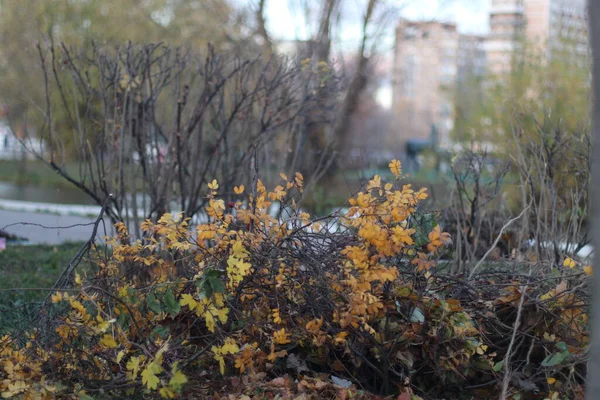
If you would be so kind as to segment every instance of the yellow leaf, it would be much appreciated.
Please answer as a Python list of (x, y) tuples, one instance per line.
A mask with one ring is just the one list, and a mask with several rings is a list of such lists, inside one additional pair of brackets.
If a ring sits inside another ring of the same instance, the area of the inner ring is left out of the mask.
[(368, 182), (367, 190), (375, 189), (376, 188), (380, 188), (381, 184), (381, 180), (380, 176), (376, 175), (375, 175), (373, 179)]
[(168, 399), (176, 398), (177, 396), (177, 395), (174, 391), (167, 387), (162, 387), (161, 389), (160, 387), (159, 393), (162, 398), (170, 398)]
[(592, 267), (588, 265), (585, 265), (583, 269), (586, 275), (591, 276), (592, 274)]
[(547, 377), (547, 381), (549, 385), (553, 385), (556, 381), (556, 379), (552, 377), (548, 378)]
[(112, 319), (108, 321), (105, 321), (99, 314), (96, 318), (98, 324), (97, 326), (93, 328), (95, 333), (100, 334), (100, 333), (104, 333), (109, 328), (110, 324), (116, 321), (115, 319)]
[(482, 355), (486, 352), (488, 347), (489, 346), (481, 344), (483, 345), (478, 346), (476, 350), (477, 354)]
[(138, 374), (140, 366), (140, 361), (141, 361), (140, 357), (134, 356), (127, 362), (126, 368), (129, 372), (130, 370), (131, 378), (132, 380), (136, 378)]
[(239, 195), (243, 193), (245, 189), (244, 185), (240, 185), (238, 188), (238, 186), (234, 187), (234, 192)]
[(576, 265), (574, 260), (568, 257), (566, 257), (563, 263), (564, 266), (572, 269), (572, 268), (576, 267), (574, 266)]
[(162, 367), (155, 362), (151, 362), (144, 370), (141, 375), (142, 377), (142, 383), (146, 385), (148, 389), (156, 390), (160, 381), (160, 380), (156, 375), (163, 371)]
[(216, 179), (212, 179), (214, 180), (212, 182), (208, 184), (208, 187), (213, 190), (217, 190), (219, 187), (219, 186)]
[(239, 347), (235, 341), (235, 340), (231, 338), (227, 338), (224, 343), (222, 347), (212, 346), (211, 349), (214, 354), (214, 359), (219, 361), (220, 371), (223, 376), (225, 372), (225, 361), (223, 355), (228, 354), (235, 354), (240, 351)]
[(100, 344), (108, 348), (114, 348), (118, 345), (117, 344), (115, 340), (111, 334), (105, 334), (102, 339), (101, 338)]
[(17, 380), (12, 382), (9, 379), (8, 387), (8, 391), (2, 392), (2, 397), (5, 398), (9, 398), (14, 396), (28, 389), (30, 387), (25, 382), (21, 380)]
[(178, 303), (182, 306), (186, 306), (187, 305), (192, 311), (196, 308), (198, 304), (196, 300), (189, 294), (183, 294), (181, 299)]
[(390, 171), (394, 174), (396, 178), (399, 178), (402, 172), (401, 169), (401, 164), (399, 160), (392, 160), (389, 165)]
[(224, 355), (226, 353), (233, 354), (238, 353), (240, 349), (235, 340), (231, 338), (226, 338), (224, 344), (221, 348), (221, 352), (222, 351)]
[(75, 275), (75, 282), (76, 284), (81, 285), (82, 283), (82, 279), (80, 275), (76, 272)]
[(272, 346), (271, 352), (267, 357), (268, 360), (272, 362), (278, 358), (285, 357), (287, 354), (287, 350), (283, 350), (276, 352), (274, 351), (274, 347)]
[(170, 380), (169, 381), (169, 386), (174, 389), (178, 391), (180, 390), (185, 383), (187, 383), (188, 379), (187, 378), (181, 371), (177, 369), (177, 365), (176, 362), (173, 366), (172, 371), (172, 376)]
[(216, 313), (216, 315), (220, 322), (223, 323), (227, 322), (229, 309), (227, 308), (220, 308)]
[(62, 293), (58, 292), (55, 292), (57, 293), (51, 295), (51, 299), (52, 303), (57, 303), (61, 301), (62, 299)]
[(313, 333), (314, 333), (318, 332), (323, 324), (323, 319), (321, 316), (321, 318), (310, 321), (306, 324), (305, 328), (309, 331)]
[(441, 232), (439, 224), (428, 234), (430, 242), (427, 246), (427, 249), (431, 252), (435, 252), (439, 248), (443, 246), (450, 241), (450, 235), (445, 232)]
[(158, 350), (155, 356), (155, 362), (162, 363), (164, 353), (168, 350), (169, 346), (169, 342), (165, 342), (162, 347)]
[(125, 354), (125, 351), (121, 350), (122, 351), (119, 351), (116, 358), (116, 362), (119, 363), (120, 363), (122, 359)]
[(346, 338), (348, 335), (348, 333), (344, 331), (343, 331), (339, 333), (334, 337), (334, 343), (337, 345), (343, 344), (346, 342)]
[(300, 191), (302, 191), (303, 183), (303, 181), (304, 179), (302, 174), (298, 172), (296, 172), (294, 180)]
[(286, 174), (282, 172), (282, 173), (279, 174), (282, 179), (286, 181), (288, 180), (288, 178)]
[(279, 324), (282, 321), (280, 317), (279, 310), (280, 309), (273, 309), (273, 320), (274, 322)]
[(281, 344), (281, 345), (290, 343), (289, 337), (290, 335), (286, 332), (284, 328), (281, 329), (281, 330), (274, 332), (273, 338), (273, 342), (276, 344)]
[(214, 317), (210, 312), (206, 312), (204, 316), (206, 325), (210, 332), (214, 333), (215, 331), (216, 324), (214, 318)]

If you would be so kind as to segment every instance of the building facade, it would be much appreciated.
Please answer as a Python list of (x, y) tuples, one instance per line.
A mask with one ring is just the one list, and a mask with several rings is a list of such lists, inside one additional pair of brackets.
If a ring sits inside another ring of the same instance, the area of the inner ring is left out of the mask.
[(523, 35), (525, 26), (525, 9), (523, 0), (492, 0), (490, 12), (490, 31), (486, 43), (486, 47), (488, 67), (489, 72), (493, 75), (502, 74), (509, 72), (512, 64), (512, 57)]
[(489, 72), (493, 74), (504, 74), (510, 71), (515, 52), (525, 43), (542, 52), (545, 57), (564, 56), (565, 51), (575, 61), (589, 54), (586, 4), (585, 0), (492, 0), (490, 15), (490, 31), (486, 46)]
[(428, 140), (434, 125), (442, 140), (446, 138), (452, 127), (453, 119), (453, 104), (452, 97), (457, 75), (457, 55), (459, 36), (455, 25), (435, 21), (421, 22), (401, 21), (396, 30), (396, 40), (392, 83), (393, 109), (395, 116), (396, 138), (400, 146), (410, 139)]
[(392, 80), (392, 108), (394, 112), (395, 140), (401, 147), (409, 140), (425, 141), (430, 139), (434, 130), (439, 145), (443, 146), (449, 143), (449, 135), (453, 128), (455, 112), (455, 103), (457, 86), (468, 81), (473, 77), (480, 77), (485, 74), (486, 66), (485, 37), (459, 34), (456, 25), (437, 21), (417, 22), (402, 20), (396, 28), (396, 39)]

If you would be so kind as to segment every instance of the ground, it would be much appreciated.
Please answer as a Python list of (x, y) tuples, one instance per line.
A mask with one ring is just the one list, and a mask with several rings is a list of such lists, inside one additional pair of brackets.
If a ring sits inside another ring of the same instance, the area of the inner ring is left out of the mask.
[(42, 301), (48, 293), (46, 289), (51, 288), (64, 268), (83, 245), (82, 243), (66, 243), (56, 246), (45, 245), (23, 246), (10, 246), (4, 251), (0, 252), (0, 306), (0, 336), (17, 326), (35, 312), (35, 305)]

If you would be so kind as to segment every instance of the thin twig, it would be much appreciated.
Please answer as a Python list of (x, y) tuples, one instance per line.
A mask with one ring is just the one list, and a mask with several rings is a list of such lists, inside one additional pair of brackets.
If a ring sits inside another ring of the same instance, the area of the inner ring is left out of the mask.
[(530, 207), (531, 202), (526, 208), (522, 210), (520, 214), (510, 220), (503, 226), (498, 234), (496, 239), (490, 248), (479, 261), (472, 270), (469, 275), (469, 279), (471, 279), (475, 273), (486, 259), (491, 253), (495, 248), (500, 240), (503, 234), (505, 229), (506, 229), (514, 222), (521, 218)]
[[(502, 384), (502, 390), (500, 398), (501, 400), (505, 400), (507, 398), (508, 390), (511, 378), (511, 371), (510, 360), (512, 355), (512, 351), (515, 341), (519, 327), (521, 323), (521, 316), (527, 289), (528, 285), (521, 286), (521, 296), (519, 301), (519, 305), (517, 311), (517, 315), (513, 326), (513, 330), (511, 338), (505, 357), (503, 361), (504, 373), (504, 378)], [(529, 271), (529, 275), (531, 275), (531, 268)]]

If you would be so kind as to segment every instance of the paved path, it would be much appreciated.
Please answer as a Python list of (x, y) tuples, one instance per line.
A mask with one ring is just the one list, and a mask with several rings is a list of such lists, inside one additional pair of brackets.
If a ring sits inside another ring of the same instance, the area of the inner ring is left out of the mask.
[[(66, 242), (79, 242), (89, 240), (93, 230), (93, 225), (96, 218), (88, 216), (61, 215), (28, 211), (6, 210), (0, 209), (0, 230), (4, 230), (9, 233), (28, 239), (30, 244), (58, 244)], [(104, 228), (101, 223), (97, 234), (100, 238), (105, 235)], [(111, 224), (107, 219), (105, 222), (106, 231), (110, 234)]]

